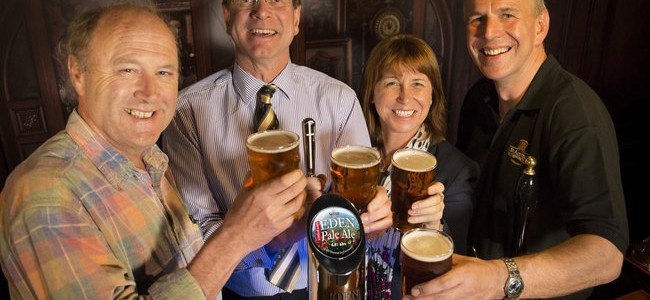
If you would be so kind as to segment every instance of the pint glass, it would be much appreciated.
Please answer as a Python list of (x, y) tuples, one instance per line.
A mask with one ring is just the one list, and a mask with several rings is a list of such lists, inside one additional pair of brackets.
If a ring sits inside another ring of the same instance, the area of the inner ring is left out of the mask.
[(453, 241), (449, 235), (438, 230), (422, 228), (416, 228), (405, 233), (402, 237), (400, 243), (401, 247), (400, 262), (401, 265), (402, 295), (410, 294), (411, 289), (416, 285), (430, 280), (450, 270), (452, 263), (452, 255), (454, 247)]
[(376, 149), (362, 146), (344, 146), (334, 149), (331, 155), (331, 164), (330, 168), (332, 179), (332, 191), (340, 195), (349, 200), (360, 213), (366, 211), (368, 203), (372, 200), (376, 193), (380, 170), (380, 154)]
[(393, 227), (402, 232), (404, 232), (420, 226), (408, 222), (408, 211), (414, 202), (428, 197), (427, 191), (428, 187), (432, 185), (435, 179), (437, 162), (436, 157), (428, 152), (415, 149), (400, 149), (393, 154), (392, 161), (393, 168), (391, 174), (391, 206), (393, 214)]
[(298, 145), (299, 139), (298, 135), (292, 132), (283, 130), (268, 130), (270, 131), (259, 132), (249, 135), (246, 142), (248, 159), (253, 179), (253, 185), (258, 186), (269, 180), (283, 175), (295, 169), (299, 169), (300, 157)]

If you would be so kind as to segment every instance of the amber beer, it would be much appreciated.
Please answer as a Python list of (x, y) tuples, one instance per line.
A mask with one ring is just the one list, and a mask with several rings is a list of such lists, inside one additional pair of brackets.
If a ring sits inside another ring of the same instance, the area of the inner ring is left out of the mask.
[(375, 195), (380, 171), (380, 153), (375, 149), (362, 146), (345, 146), (334, 149), (331, 155), (331, 164), (330, 168), (332, 179), (332, 191), (342, 196), (350, 201), (360, 213), (366, 211), (367, 205)]
[(431, 229), (421, 228), (417, 228), (405, 233), (401, 239), (401, 252), (400, 256), (402, 288), (402, 296), (410, 294), (411, 289), (416, 285), (423, 283), (443, 274), (451, 269), (454, 245), (453, 241), (449, 235), (443, 232)]
[(393, 227), (402, 232), (404, 232), (420, 226), (408, 222), (408, 211), (414, 202), (428, 197), (427, 191), (428, 187), (432, 185), (435, 180), (437, 161), (435, 156), (427, 152), (414, 149), (400, 149), (393, 154), (392, 161), (393, 168), (391, 174), (391, 196), (393, 219)]
[(299, 169), (300, 157), (298, 145), (299, 141), (298, 135), (292, 132), (283, 130), (268, 130), (270, 131), (259, 132), (249, 135), (246, 142), (247, 148), (248, 159), (253, 179), (253, 183), (256, 187), (265, 182), (290, 172), (295, 169)]

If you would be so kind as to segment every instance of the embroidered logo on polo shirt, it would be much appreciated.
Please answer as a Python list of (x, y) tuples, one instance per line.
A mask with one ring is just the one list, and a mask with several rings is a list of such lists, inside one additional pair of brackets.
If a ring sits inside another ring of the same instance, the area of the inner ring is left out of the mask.
[(507, 154), (510, 158), (511, 162), (518, 166), (522, 166), (529, 155), (526, 151), (526, 149), (529, 143), (525, 140), (521, 139), (518, 145), (516, 146), (510, 145), (507, 151)]

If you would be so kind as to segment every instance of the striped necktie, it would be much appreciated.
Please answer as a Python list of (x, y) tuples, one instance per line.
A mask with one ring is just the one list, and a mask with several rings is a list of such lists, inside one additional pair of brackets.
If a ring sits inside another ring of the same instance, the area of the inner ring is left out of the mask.
[[(300, 263), (298, 251), (298, 243), (294, 243), (291, 247), (279, 250), (272, 267), (267, 273), (267, 278), (271, 283), (288, 292), (292, 292), (297, 281), (300, 270)], [(257, 99), (254, 117), (254, 131), (260, 132), (266, 130), (279, 129), (279, 122), (273, 110), (271, 102), (273, 95), (277, 88), (273, 83), (262, 87), (257, 94)]]
[(292, 292), (299, 276), (301, 267), (300, 266), (300, 262), (298, 250), (299, 246), (299, 242), (295, 242), (291, 247), (280, 250), (274, 261), (272, 268), (267, 273), (267, 278), (271, 283), (288, 292)]
[(257, 95), (257, 99), (254, 116), (253, 131), (258, 132), (275, 129), (279, 129), (279, 123), (277, 118), (273, 110), (271, 102), (273, 95), (277, 88), (274, 84), (268, 84), (270, 85), (265, 85), (258, 91)]

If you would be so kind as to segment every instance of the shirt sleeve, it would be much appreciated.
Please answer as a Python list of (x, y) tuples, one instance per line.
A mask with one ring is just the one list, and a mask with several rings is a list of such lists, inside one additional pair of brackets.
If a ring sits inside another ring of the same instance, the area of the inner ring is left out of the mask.
[(164, 152), (169, 156), (171, 169), (180, 193), (193, 221), (199, 225), (205, 238), (213, 234), (223, 221), (225, 213), (220, 210), (211, 191), (209, 182), (206, 176), (204, 158), (201, 151), (197, 127), (192, 117), (193, 113), (190, 104), (179, 104), (176, 114), (169, 125), (163, 133), (162, 142)]
[[(183, 268), (162, 277), (152, 284), (152, 286), (148, 290), (153, 299), (206, 299), (201, 288), (187, 269)], [(174, 288), (168, 288), (172, 286)]]
[(370, 140), (368, 131), (364, 116), (363, 115), (359, 101), (353, 92), (348, 93), (344, 90), (343, 90), (339, 99), (343, 99), (339, 109), (341, 110), (337, 115), (339, 118), (339, 134), (336, 141), (336, 146), (351, 145), (359, 145), (370, 146)]
[[(43, 206), (38, 205), (17, 211), (5, 231), (10, 253), (3, 251), (4, 261), (8, 262), (6, 268), (10, 278), (21, 297), (34, 298), (67, 299), (81, 298), (92, 299), (123, 299), (130, 298), (179, 299), (181, 294), (192, 299), (204, 299), (202, 291), (198, 284), (186, 269), (180, 269), (160, 278), (152, 284), (151, 295), (146, 295), (146, 286), (137, 286), (130, 265), (110, 248), (104, 236), (84, 212), (83, 207), (77, 210), (66, 207), (49, 205)], [(23, 197), (22, 202), (29, 203), (29, 199)]]
[[(606, 110), (594, 95), (592, 101), (587, 105), (573, 101), (560, 101), (554, 111), (557, 113), (547, 120), (554, 120), (549, 124), (550, 147), (549, 151), (550, 179), (551, 184), (557, 187), (557, 197), (562, 205), (560, 207), (567, 216), (566, 230), (572, 236), (580, 234), (594, 234), (609, 240), (624, 254), (629, 242), (624, 196), (620, 176), (620, 169), (615, 130)], [(553, 197), (545, 194), (546, 191), (541, 191), (540, 201), (552, 201)], [(538, 160), (539, 168), (543, 168), (544, 160)], [(570, 95), (567, 99), (578, 96)], [(592, 94), (581, 95), (585, 97)]]

